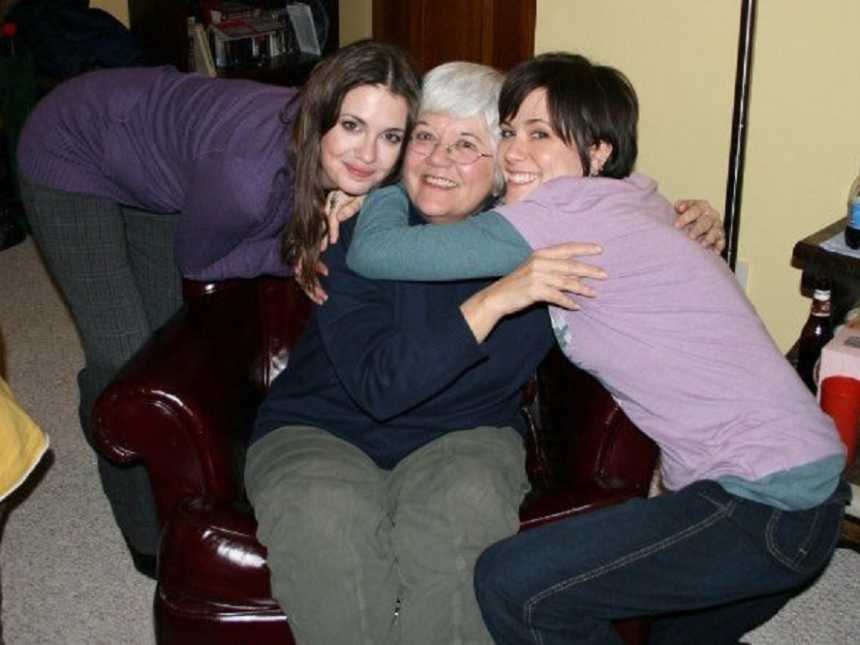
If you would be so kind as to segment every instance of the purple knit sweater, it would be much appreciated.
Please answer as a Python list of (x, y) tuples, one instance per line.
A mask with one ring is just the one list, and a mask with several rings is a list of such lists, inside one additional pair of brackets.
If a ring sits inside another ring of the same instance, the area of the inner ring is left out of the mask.
[[(176, 242), (176, 258), (184, 277), (206, 280), (290, 273), (280, 259), (279, 234), (292, 213), (292, 189), (287, 168), (287, 144), (296, 109), (295, 90), (240, 80), (212, 79), (163, 67), (102, 70), (80, 76), (60, 85), (39, 102), (26, 123), (19, 142), (18, 157), (21, 174), (37, 186), (109, 198), (126, 205), (179, 217)], [(280, 116), (289, 103), (286, 120)]]

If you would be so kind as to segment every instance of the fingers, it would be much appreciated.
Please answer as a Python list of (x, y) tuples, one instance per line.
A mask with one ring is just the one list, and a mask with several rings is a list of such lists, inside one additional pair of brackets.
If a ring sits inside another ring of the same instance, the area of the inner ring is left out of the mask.
[(674, 210), (675, 208), (676, 213), (681, 214), (685, 212), (689, 207), (693, 200), (685, 199), (675, 200), (677, 201), (673, 204)]
[(338, 207), (335, 213), (337, 219), (341, 222), (345, 221), (351, 218), (359, 212), (365, 200), (366, 195), (360, 195), (356, 196), (350, 196), (340, 205)]
[(718, 218), (715, 211), (702, 211), (701, 215), (690, 224), (688, 230), (688, 236), (692, 239), (698, 239), (704, 236), (712, 230), (718, 224)]
[(711, 249), (715, 254), (720, 255), (725, 247), (726, 243), (725, 232), (721, 227), (715, 227), (706, 233), (700, 240), (703, 247)]
[(582, 242), (568, 242), (544, 248), (534, 253), (537, 255), (554, 258), (564, 258), (576, 256), (600, 255), (603, 251), (602, 247), (598, 244)]
[(568, 280), (570, 286), (569, 290), (584, 296), (593, 297), (597, 295), (596, 289), (583, 282), (582, 278), (604, 279), (608, 276), (603, 269), (574, 260), (541, 256), (538, 252), (526, 263), (521, 268), (525, 274), (532, 274), (534, 280), (547, 280), (551, 276), (556, 276)]
[(327, 301), (328, 297), (327, 293), (323, 290), (318, 281), (308, 284), (302, 281), (299, 281), (299, 285), (307, 296), (314, 304), (321, 305)]
[(343, 203), (344, 199), (347, 195), (339, 190), (333, 190), (327, 195), (324, 213), (327, 221), (328, 237), (323, 239), (323, 244), (336, 243), (339, 235), (339, 221), (337, 217), (337, 212), (339, 205)]
[(339, 203), (343, 203), (344, 199), (349, 197), (347, 194), (339, 190), (336, 189), (331, 191), (327, 194), (324, 210), (324, 214), (328, 217), (336, 211)]
[(309, 283), (299, 277), (299, 274), (296, 274), (296, 280), (302, 290), (309, 299), (315, 304), (320, 305), (324, 303), (327, 298), (327, 294), (322, 289), (317, 281)]
[(546, 303), (572, 310), (580, 310), (580, 306), (572, 296), (596, 297), (597, 293), (593, 287), (585, 282), (585, 278), (605, 279), (607, 275), (603, 269), (572, 259), (572, 254), (592, 254), (602, 252), (598, 245), (573, 242), (546, 248), (536, 252), (516, 270), (494, 283), (488, 291), (490, 305), (498, 315), (507, 315), (539, 302)]
[(701, 218), (695, 224), (691, 226), (688, 232), (690, 239), (697, 240), (703, 247), (708, 248), (719, 254), (725, 246), (725, 232), (723, 228), (721, 219), (716, 211), (712, 211)]
[(340, 224), (354, 216), (359, 212), (366, 196), (364, 195), (354, 196), (336, 190), (330, 192), (327, 199), (325, 212), (328, 226), (328, 242), (334, 244), (338, 241)]
[(537, 303), (544, 303), (561, 307), (571, 310), (580, 310), (580, 305), (571, 297), (571, 293), (577, 293), (582, 285), (575, 279), (556, 274), (543, 274), (539, 276), (531, 276), (525, 280), (517, 280), (505, 283), (499, 282), (500, 291), (509, 314)]
[(533, 265), (524, 279), (534, 284), (541, 285), (547, 285), (560, 290), (591, 298), (597, 297), (597, 291), (582, 280), (577, 267), (571, 267), (568, 261), (555, 261), (551, 264), (545, 262), (540, 266)]
[(575, 260), (570, 259), (566, 260), (548, 260), (542, 259), (540, 260), (554, 263), (546, 269), (556, 271), (580, 278), (589, 278), (601, 280), (607, 279), (608, 275), (602, 268)]
[(577, 278), (566, 277), (562, 286), (562, 289), (567, 292), (574, 293), (578, 295), (591, 298), (595, 298), (597, 295), (597, 291)]
[[(302, 290), (312, 302), (318, 305), (323, 305), (329, 296), (321, 286), (318, 280), (314, 280), (309, 282), (304, 279), (301, 269), (303, 261), (299, 260), (295, 263), (294, 272), (294, 276), (296, 281)], [(322, 262), (317, 262), (315, 269), (316, 273), (323, 276), (327, 276), (329, 272), (327, 266)]]
[[(309, 296), (314, 303), (319, 305), (323, 304), (328, 298), (327, 292), (322, 288), (318, 280), (315, 280), (311, 286)], [(318, 261), (315, 267), (315, 271), (318, 275), (325, 276), (329, 276), (329, 271), (326, 265), (322, 261)]]
[(571, 298), (560, 291), (549, 292), (544, 299), (545, 302), (569, 310), (575, 311), (580, 309), (580, 306)]
[(678, 215), (674, 224), (676, 228), (683, 228), (694, 222), (710, 209), (710, 204), (705, 200), (686, 200), (677, 200), (674, 205), (675, 210)]
[(676, 228), (686, 228), (688, 237), (699, 242), (704, 248), (709, 248), (715, 253), (719, 255), (725, 247), (726, 243), (722, 222), (722, 218), (719, 212), (712, 208), (707, 200), (680, 200), (675, 203), (675, 209), (679, 214), (674, 223)]

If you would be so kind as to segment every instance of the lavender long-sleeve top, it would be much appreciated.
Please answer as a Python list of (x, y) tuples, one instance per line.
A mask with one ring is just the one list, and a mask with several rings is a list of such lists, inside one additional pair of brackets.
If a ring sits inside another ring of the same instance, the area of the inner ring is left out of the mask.
[(831, 420), (821, 409), (771, 339), (753, 307), (723, 261), (673, 227), (674, 211), (649, 178), (638, 174), (624, 180), (600, 178), (560, 178), (549, 181), (520, 203), (502, 206), (454, 224), (418, 227), (404, 225), (409, 199), (400, 185), (372, 192), (362, 209), (346, 262), (357, 273), (369, 278), (429, 281), (485, 277), (510, 272), (534, 250), (571, 240), (597, 241), (605, 251), (594, 261), (608, 271), (609, 279), (596, 284), (598, 298), (579, 298), (580, 311), (548, 308), (559, 345), (570, 360), (599, 379), (638, 428), (660, 446), (663, 481), (672, 491), (703, 479), (717, 480), (728, 492), (787, 510), (810, 508), (828, 498), (838, 483), (846, 454)]
[(241, 80), (212, 79), (162, 67), (102, 70), (79, 76), (57, 87), (38, 103), (25, 125), (19, 142), (18, 157), (21, 175), (34, 184), (55, 189), (105, 197), (130, 206), (178, 217), (175, 257), (184, 276), (205, 281), (290, 272), (280, 259), (279, 235), (292, 213), (292, 189), (287, 157), (288, 138), (296, 110), (296, 90)]

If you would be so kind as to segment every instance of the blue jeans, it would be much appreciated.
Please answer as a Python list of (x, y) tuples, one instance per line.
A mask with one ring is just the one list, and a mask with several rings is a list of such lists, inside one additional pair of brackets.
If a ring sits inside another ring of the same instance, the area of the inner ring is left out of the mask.
[(702, 481), (671, 494), (636, 500), (536, 528), (493, 545), (478, 559), (475, 575), (476, 592), (484, 619), (497, 644), (531, 643), (544, 645), (580, 643), (609, 644), (622, 642), (610, 624), (612, 620), (648, 615), (657, 616), (651, 630), (651, 643), (736, 643), (746, 633), (768, 620), (803, 586), (813, 581), (829, 561), (837, 541), (844, 508), (851, 494), (844, 481), (825, 503), (806, 511), (787, 512), (732, 495), (715, 482)]

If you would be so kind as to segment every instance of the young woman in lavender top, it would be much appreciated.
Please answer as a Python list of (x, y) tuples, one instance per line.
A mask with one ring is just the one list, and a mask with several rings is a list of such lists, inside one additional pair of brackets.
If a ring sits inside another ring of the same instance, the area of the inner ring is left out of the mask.
[[(394, 46), (364, 41), (343, 48), (319, 64), (301, 91), (241, 80), (211, 79), (166, 67), (102, 70), (64, 82), (40, 101), (25, 125), (18, 148), (24, 202), (36, 242), (73, 315), (83, 342), (85, 365), (79, 376), (81, 421), (85, 431), (95, 399), (123, 364), (181, 304), (181, 277), (206, 281), (292, 273), (281, 257), (281, 234), (294, 214), (321, 209), (330, 190), (362, 195), (394, 173), (418, 98), (418, 80), (406, 54)], [(139, 568), (151, 571), (160, 531), (144, 466), (121, 468), (99, 458), (99, 473), (118, 522)]]
[[(407, 226), (408, 201), (401, 187), (394, 186), (371, 193), (361, 212), (346, 262), (364, 277), (429, 281), (508, 275), (483, 293), (481, 318), (470, 326), (478, 341), (486, 339), (499, 321), (535, 301), (548, 301), (555, 337), (568, 358), (600, 379), (634, 423), (660, 446), (662, 480), (669, 493), (544, 526), (490, 546), (478, 562), (474, 579), (484, 619), (497, 643), (620, 643), (610, 620), (643, 615), (655, 615), (651, 642), (733, 643), (769, 617), (825, 567), (834, 549), (848, 492), (841, 478), (845, 453), (834, 427), (776, 347), (722, 259), (693, 243), (672, 225), (673, 211), (650, 178), (632, 172), (637, 153), (638, 100), (628, 80), (618, 71), (569, 53), (545, 54), (516, 68), (506, 79), (500, 101), (502, 143), (498, 154), (507, 182), (507, 204), (449, 226)], [(603, 247), (600, 263), (610, 277), (599, 285), (599, 297), (571, 301), (561, 277), (534, 276), (534, 262), (516, 269), (533, 252), (549, 265), (564, 258), (559, 242), (592, 239)], [(439, 142), (418, 123), (411, 144), (435, 154)], [(511, 298), (511, 283), (533, 282), (529, 297)]]

